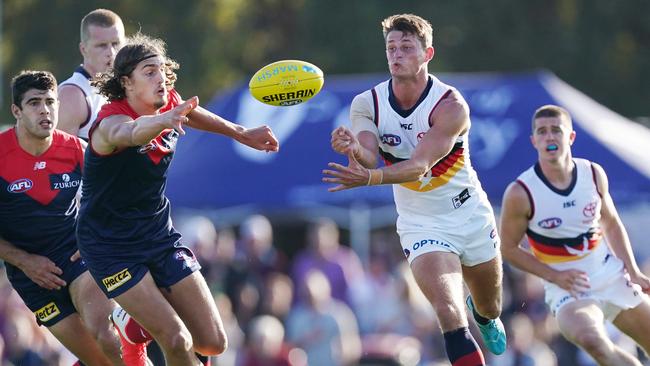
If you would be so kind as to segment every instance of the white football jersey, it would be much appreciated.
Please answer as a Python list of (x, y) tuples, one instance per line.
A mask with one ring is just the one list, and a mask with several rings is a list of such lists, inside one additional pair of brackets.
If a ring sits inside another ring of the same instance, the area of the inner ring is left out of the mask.
[(531, 211), (527, 232), (528, 241), (534, 255), (541, 261), (558, 270), (577, 269), (592, 271), (603, 265), (606, 256), (611, 253), (603, 238), (599, 224), (601, 205), (601, 197), (596, 184), (595, 172), (589, 160), (574, 158), (575, 167), (572, 181), (569, 187), (563, 190), (558, 189), (550, 184), (542, 172), (540, 166), (536, 164), (521, 174), (516, 181), (527, 191), (531, 205)]
[[(398, 215), (398, 228), (415, 227), (458, 227), (464, 224), (478, 204), (490, 205), (475, 172), (470, 163), (467, 133), (459, 137), (449, 154), (443, 158), (423, 177), (417, 181), (392, 185)], [(420, 140), (430, 128), (430, 117), (439, 102), (453, 91), (453, 87), (445, 84), (432, 75), (429, 75), (429, 82), (423, 94), (414, 107), (407, 111), (401, 110), (392, 96), (391, 80), (384, 81), (358, 97), (368, 100), (367, 104), (374, 110), (371, 114), (376, 130), (370, 131), (377, 135), (381, 156), (387, 166), (410, 158)]]
[(79, 66), (75, 70), (71, 77), (59, 84), (59, 87), (66, 85), (74, 85), (82, 91), (85, 96), (88, 109), (88, 118), (80, 126), (77, 135), (81, 138), (88, 140), (88, 133), (92, 125), (96, 118), (99, 111), (104, 104), (107, 103), (107, 98), (100, 94), (97, 89), (90, 84), (91, 77), (83, 67)]

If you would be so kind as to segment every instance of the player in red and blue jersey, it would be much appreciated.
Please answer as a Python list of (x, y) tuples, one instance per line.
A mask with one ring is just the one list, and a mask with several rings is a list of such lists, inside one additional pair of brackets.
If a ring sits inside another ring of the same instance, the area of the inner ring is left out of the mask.
[(38, 323), (45, 326), (61, 343), (87, 365), (121, 365), (119, 338), (107, 318), (115, 304), (104, 296), (91, 277), (84, 262), (76, 254), (75, 222), (77, 215), (77, 193), (81, 184), (84, 144), (78, 138), (55, 129), (58, 121), (57, 81), (51, 73), (42, 71), (23, 71), (12, 80), (13, 103), (10, 108), (16, 120), (16, 126), (0, 133), (0, 258), (5, 261), (8, 279), (29, 309), (35, 314)]
[(171, 226), (170, 203), (164, 194), (167, 170), (172, 160), (176, 143), (185, 126), (225, 135), (258, 150), (278, 151), (278, 143), (269, 127), (265, 126), (249, 129), (232, 123), (198, 106), (198, 98), (194, 97), (184, 102), (174, 88), (178, 64), (167, 57), (164, 42), (137, 33), (116, 55), (112, 71), (104, 74), (96, 84), (109, 101), (102, 109), (90, 132), (90, 142), (85, 156), (84, 181), (78, 230), (79, 248), (94, 278), (108, 297), (113, 298), (132, 316), (150, 332), (162, 348), (168, 365), (199, 365), (195, 352), (205, 355), (217, 355), (226, 349), (226, 337), (220, 316), (205, 280), (198, 270), (200, 266), (191, 250), (183, 245), (181, 235)]

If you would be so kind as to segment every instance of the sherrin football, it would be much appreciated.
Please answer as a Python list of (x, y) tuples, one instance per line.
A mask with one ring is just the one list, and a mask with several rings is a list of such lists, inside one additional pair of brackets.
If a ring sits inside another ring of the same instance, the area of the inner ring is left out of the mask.
[(249, 83), (249, 89), (252, 96), (259, 101), (266, 104), (276, 106), (290, 106), (302, 103), (310, 99), (319, 93), (324, 83), (324, 79), (323, 72), (316, 66), (308, 62), (297, 60), (283, 60), (266, 65), (254, 74)]

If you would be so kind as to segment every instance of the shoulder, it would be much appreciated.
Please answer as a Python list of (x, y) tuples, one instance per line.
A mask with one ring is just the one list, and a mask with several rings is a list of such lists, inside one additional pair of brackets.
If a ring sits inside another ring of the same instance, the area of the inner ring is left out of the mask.
[(604, 169), (600, 164), (593, 162), (589, 162), (591, 167), (592, 175), (595, 183), (601, 197), (604, 192), (608, 192), (608, 178), (606, 173)]
[(374, 103), (374, 98), (372, 95), (371, 90), (368, 90), (355, 96), (352, 101), (351, 106), (351, 110), (366, 111), (372, 111)]
[(132, 110), (128, 104), (125, 99), (118, 100), (112, 101), (102, 106), (97, 116), (97, 120), (102, 120), (107, 118), (111, 116), (118, 115), (132, 116), (133, 113)]
[(534, 205), (533, 199), (525, 183), (520, 180), (517, 180), (510, 183), (506, 189), (503, 196), (502, 208), (503, 212), (509, 215), (524, 215), (530, 218)]
[(78, 138), (78, 137), (63, 131), (59, 130), (54, 130), (53, 136), (53, 140), (56, 145), (60, 147), (77, 151), (83, 151), (84, 149), (83, 141)]
[(467, 104), (460, 94), (455, 89), (451, 89), (436, 104), (429, 116), (429, 122), (430, 126), (452, 132), (457, 135), (464, 135), (470, 126), (469, 117), (469, 108)]
[(438, 103), (434, 112), (434, 115), (443, 116), (456, 119), (461, 118), (465, 118), (469, 117), (469, 107), (464, 99), (457, 90), (452, 88), (442, 98)]
[(14, 127), (7, 129), (4, 131), (0, 132), (0, 157), (6, 157), (7, 153), (8, 154), (12, 149), (13, 151), (14, 145), (13, 141)]

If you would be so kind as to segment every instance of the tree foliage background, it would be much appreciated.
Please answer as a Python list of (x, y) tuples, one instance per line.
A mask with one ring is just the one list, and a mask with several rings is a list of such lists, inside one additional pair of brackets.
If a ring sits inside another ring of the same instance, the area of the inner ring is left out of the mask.
[(431, 72), (518, 71), (545, 68), (610, 108), (630, 118), (647, 116), (650, 97), (650, 2), (643, 0), (614, 1), (608, 0), (498, 0), (486, 1), (464, 0), (447, 1), (383, 0), (119, 0), (112, 1), (79, 0), (1, 0), (2, 28), (0, 52), (2, 93), (0, 123), (14, 123), (10, 111), (10, 77), (23, 69), (50, 69), (62, 82), (82, 60), (78, 50), (80, 19), (90, 10), (101, 7), (116, 11), (124, 20), (127, 34), (139, 31), (164, 39), (168, 44), (169, 54), (181, 64), (177, 86), (182, 95), (198, 95), (206, 102), (222, 89), (247, 80), (254, 71), (270, 62), (287, 58), (305, 59), (321, 67), (327, 75), (338, 74), (387, 72), (380, 23), (383, 18), (394, 13), (411, 12), (429, 19), (433, 25), (436, 56), (430, 66)]

